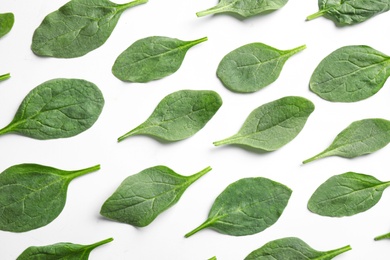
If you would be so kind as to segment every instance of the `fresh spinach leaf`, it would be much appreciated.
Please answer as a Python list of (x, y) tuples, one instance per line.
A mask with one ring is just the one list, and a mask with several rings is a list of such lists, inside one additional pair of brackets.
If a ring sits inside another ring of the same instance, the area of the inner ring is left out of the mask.
[(162, 99), (153, 112), (146, 121), (129, 132), (118, 138), (119, 142), (130, 136), (137, 135), (150, 135), (168, 141), (176, 141), (185, 139), (193, 135), (205, 126), (206, 124), (214, 115), (222, 105), (222, 101), (219, 95), (215, 91), (199, 90), (181, 90), (168, 95)]
[(199, 17), (200, 17), (212, 14), (223, 13), (234, 13), (239, 15), (245, 18), (265, 12), (273, 11), (282, 8), (289, 0), (275, 0), (271, 1), (255, 0), (220, 0), (218, 4), (215, 6), (206, 10), (195, 13)]
[(34, 164), (21, 164), (10, 167), (0, 174), (0, 230), (15, 232), (25, 232), (45, 226), (54, 220), (61, 212), (65, 205), (68, 185), (75, 178), (100, 169), (100, 165), (80, 170), (72, 171), (66, 171), (46, 166)]
[(189, 186), (212, 169), (209, 167), (191, 176), (183, 176), (178, 174), (169, 168), (164, 166), (156, 166), (144, 170), (139, 173), (126, 178), (114, 193), (106, 200), (101, 209), (100, 214), (107, 218), (139, 227), (143, 227), (148, 225), (161, 213), (176, 204), (182, 195)]
[(11, 30), (14, 24), (14, 14), (12, 13), (2, 13), (4, 14), (0, 14), (0, 38), (9, 33)]
[(390, 239), (390, 233), (389, 233), (375, 237), (375, 241), (378, 241), (384, 239)]
[(341, 25), (349, 25), (358, 23), (363, 22), (374, 16), (384, 12), (386, 12), (390, 9), (390, 5), (388, 0), (342, 0), (344, 1), (336, 0), (318, 0), (319, 11), (307, 17), (307, 20), (311, 20), (321, 16), (327, 17), (333, 20), (336, 24)]
[(82, 56), (99, 47), (104, 44), (111, 34), (115, 27), (122, 13), (128, 8), (148, 2), (145, 0), (138, 0), (123, 4), (116, 4), (106, 0), (71, 0), (62, 7), (46, 16), (39, 27), (35, 31), (33, 36), (31, 49), (36, 55), (63, 58), (72, 58)]
[(110, 238), (90, 245), (83, 245), (70, 243), (66, 242), (58, 243), (52, 245), (42, 246), (32, 246), (26, 249), (16, 260), (54, 260), (58, 259), (75, 260), (88, 260), (90, 254), (92, 250), (102, 245), (114, 240)]
[(308, 203), (308, 209), (312, 212), (323, 216), (338, 217), (351, 216), (367, 210), (374, 206), (380, 199), (384, 190), (390, 186), (390, 182), (381, 182), (372, 176), (368, 175), (351, 172), (348, 172), (343, 174), (334, 176), (330, 178), (318, 187), (311, 197)]
[(292, 192), (288, 187), (272, 180), (260, 177), (255, 178), (247, 178), (241, 179), (229, 185), (216, 199), (209, 213), (207, 220), (198, 227), (184, 236), (188, 237), (205, 228), (211, 228), (221, 233), (236, 236), (241, 236), (254, 234), (262, 231), (274, 224), (279, 218), (287, 205)]
[(241, 93), (248, 93), (257, 91), (267, 86), (273, 82), (278, 78), (285, 63), (290, 57), (306, 48), (305, 45), (289, 50), (279, 50), (262, 43), (252, 43), (240, 47), (227, 54), (220, 62), (217, 71), (217, 75), (226, 88), (233, 91)]
[(209, 259), (207, 260), (217, 260), (217, 258), (215, 256)]
[(390, 57), (368, 46), (345, 46), (333, 52), (320, 62), (313, 74), (310, 80), (310, 89), (319, 96), (325, 100), (337, 102), (353, 102), (365, 99), (377, 93), (383, 86), (389, 76)]
[(288, 237), (286, 238), (278, 239), (267, 243), (260, 248), (254, 251), (247, 256), (244, 260), (270, 259), (277, 260), (329, 260), (343, 253), (352, 249), (349, 245), (338, 249), (327, 251), (318, 251), (310, 247), (310, 246), (300, 239), (295, 237)]
[(308, 163), (318, 159), (330, 156), (338, 156), (346, 158), (353, 158), (362, 155), (374, 152), (386, 146), (390, 141), (390, 121), (383, 119), (365, 119), (353, 122), (345, 129), (338, 134), (330, 146), (322, 152), (302, 162), (304, 163)]
[(34, 89), (25, 97), (10, 124), (0, 130), (0, 135), (12, 132), (33, 138), (42, 140), (60, 138), (72, 137), (86, 130), (92, 126), (98, 118), (104, 106), (104, 99), (100, 90), (92, 83), (84, 80), (76, 79), (54, 79), (43, 83)]
[(207, 37), (191, 41), (183, 41), (178, 39), (159, 36), (152, 36), (137, 41), (119, 55), (112, 68), (112, 73), (119, 79), (124, 81), (144, 83), (171, 75), (179, 69), (187, 52), (191, 47), (207, 40)]
[(283, 146), (295, 138), (302, 129), (306, 122), (309, 116), (314, 110), (314, 104), (310, 101), (301, 97), (288, 96), (263, 105), (252, 111), (237, 134), (221, 141), (213, 142), (216, 146), (228, 144), (235, 144), (244, 145), (266, 151), (273, 151)]
[(10, 78), (10, 73), (6, 73), (8, 74), (0, 75), (0, 81), (2, 81), (6, 80)]

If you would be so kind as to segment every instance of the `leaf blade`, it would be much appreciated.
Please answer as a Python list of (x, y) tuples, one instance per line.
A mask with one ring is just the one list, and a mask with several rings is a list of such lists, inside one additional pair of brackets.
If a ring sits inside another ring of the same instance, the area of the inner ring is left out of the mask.
[(14, 14), (12, 13), (4, 13), (0, 14), (0, 38), (4, 36), (10, 32), (14, 24)]

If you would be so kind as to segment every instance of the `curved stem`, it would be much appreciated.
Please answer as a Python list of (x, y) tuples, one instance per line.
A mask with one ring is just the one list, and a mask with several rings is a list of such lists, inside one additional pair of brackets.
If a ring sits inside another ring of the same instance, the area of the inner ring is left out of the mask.
[(104, 244), (106, 244), (113, 241), (115, 239), (111, 238), (110, 238), (103, 240), (90, 245), (88, 246), (91, 248), (95, 248), (100, 246)]
[(203, 229), (206, 228), (211, 225), (217, 221), (217, 219), (208, 219), (199, 226), (193, 230), (189, 232), (186, 234), (185, 235), (186, 239), (187, 238), (198, 232)]
[(100, 165), (97, 165), (87, 168), (75, 171), (70, 171), (70, 173), (67, 177), (72, 180), (73, 179), (78, 177), (95, 171), (100, 170)]
[(219, 7), (221, 6), (217, 5), (213, 7), (196, 13), (197, 17), (202, 17), (207, 15), (214, 14), (222, 12), (224, 12), (226, 8), (225, 6)]
[(195, 182), (197, 180), (207, 173), (213, 169), (209, 166), (199, 172), (194, 174), (190, 176), (190, 179), (191, 183)]
[(324, 15), (325, 14), (327, 10), (321, 10), (311, 15), (307, 16), (306, 20), (309, 21)]
[(137, 0), (127, 3), (119, 5), (118, 10), (119, 11), (121, 11), (132, 7), (135, 6), (146, 3), (149, 1), (147, 0)]

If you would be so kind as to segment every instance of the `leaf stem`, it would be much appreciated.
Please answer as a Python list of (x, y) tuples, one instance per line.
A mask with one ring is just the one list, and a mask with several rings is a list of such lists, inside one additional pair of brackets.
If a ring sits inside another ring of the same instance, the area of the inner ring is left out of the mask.
[(100, 165), (96, 165), (91, 167), (79, 170), (74, 171), (70, 171), (68, 177), (68, 178), (72, 180), (73, 179), (86, 174), (96, 171), (100, 169)]
[(327, 256), (331, 256), (330, 257), (329, 259), (330, 259), (347, 251), (352, 250), (351, 246), (349, 245), (342, 247), (337, 249), (328, 251), (326, 252)]
[(220, 146), (223, 145), (230, 144), (234, 143), (235, 138), (231, 137), (228, 137), (228, 138), (218, 141), (212, 143), (216, 146)]
[(381, 235), (374, 238), (375, 241), (386, 239), (390, 239), (390, 233), (386, 233), (388, 234)]
[(9, 124), (3, 128), (1, 129), (0, 130), (0, 135), (3, 135), (7, 133), (12, 132), (13, 128), (14, 127), (12, 123)]
[(295, 54), (305, 49), (306, 49), (306, 45), (302, 45), (293, 49), (287, 51), (292, 55)]
[(6, 73), (8, 74), (0, 75), (0, 81), (3, 81), (9, 79), (11, 77), (10, 74), (11, 73)]
[(218, 5), (217, 5), (213, 7), (196, 13), (197, 17), (202, 17), (208, 15), (222, 12), (226, 9), (225, 7), (221, 7)]
[(140, 5), (148, 2), (148, 0), (137, 0), (123, 4), (119, 5), (118, 10), (120, 11), (130, 8), (134, 6)]
[(309, 21), (324, 15), (327, 11), (328, 10), (321, 10), (317, 12), (308, 16), (307, 16), (306, 20)]
[(191, 41), (192, 45), (194, 45), (198, 44), (202, 42), (204, 42), (208, 40), (208, 37), (204, 37), (196, 40)]
[(93, 249), (105, 244), (106, 244), (113, 241), (115, 239), (111, 238), (110, 238), (103, 240), (95, 243), (88, 246), (89, 248), (93, 248)]
[(328, 151), (324, 151), (310, 158), (303, 161), (303, 162), (301, 163), (306, 164), (315, 160), (326, 157), (326, 152)]
[(128, 137), (129, 137), (136, 134), (138, 130), (141, 127), (137, 127), (135, 128), (123, 135), (118, 138), (117, 141), (120, 142), (127, 138)]
[(206, 228), (211, 225), (217, 221), (217, 219), (213, 219), (215, 218), (212, 219), (208, 219), (199, 226), (193, 230), (189, 232), (186, 235), (185, 233), (185, 238), (187, 238), (198, 232), (203, 229)]
[(190, 176), (191, 178), (191, 183), (195, 182), (197, 180), (207, 173), (211, 171), (213, 169), (209, 166), (199, 172), (194, 174)]

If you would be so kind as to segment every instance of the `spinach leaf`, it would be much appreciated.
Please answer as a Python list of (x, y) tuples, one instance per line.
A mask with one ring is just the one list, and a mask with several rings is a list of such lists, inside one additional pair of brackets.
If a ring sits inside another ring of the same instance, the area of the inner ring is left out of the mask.
[(390, 233), (389, 233), (375, 237), (375, 241), (378, 241), (384, 239), (390, 239)]
[(324, 16), (329, 18), (333, 20), (336, 24), (341, 25), (349, 25), (358, 23), (363, 22), (376, 15), (387, 11), (390, 9), (390, 5), (388, 0), (342, 0), (344, 1), (336, 0), (318, 0), (319, 11), (307, 17), (307, 20), (311, 20), (324, 15)]
[(262, 43), (252, 43), (240, 47), (227, 54), (221, 61), (217, 70), (217, 75), (227, 89), (241, 93), (248, 93), (257, 91), (267, 86), (273, 82), (278, 78), (285, 63), (290, 57), (306, 48), (305, 45), (289, 50), (279, 50)]
[(336, 217), (351, 216), (369, 209), (375, 205), (380, 199), (384, 190), (390, 186), (390, 182), (381, 182), (372, 176), (368, 175), (351, 172), (348, 172), (343, 174), (334, 176), (330, 178), (318, 187), (311, 197), (308, 203), (308, 209), (312, 212), (323, 216)]
[(182, 195), (189, 186), (212, 169), (209, 167), (191, 176), (183, 176), (178, 174), (169, 168), (164, 166), (156, 166), (144, 170), (139, 173), (126, 178), (114, 193), (106, 200), (101, 209), (100, 214), (107, 218), (139, 227), (143, 227), (148, 225), (161, 213), (176, 204)]
[(215, 256), (209, 259), (207, 260), (217, 260), (217, 258)]
[(119, 55), (112, 68), (112, 73), (119, 79), (124, 81), (144, 83), (171, 75), (179, 69), (187, 52), (191, 47), (207, 40), (207, 37), (191, 41), (183, 41), (178, 39), (159, 36), (152, 36), (137, 41)]
[(212, 14), (223, 13), (234, 13), (239, 15), (245, 18), (265, 12), (276, 10), (282, 8), (286, 4), (288, 0), (275, 0), (271, 1), (255, 0), (220, 0), (218, 4), (215, 6), (206, 10), (195, 13), (199, 17), (200, 17)]
[(295, 237), (288, 237), (286, 238), (278, 239), (267, 243), (260, 248), (254, 251), (247, 256), (244, 260), (268, 259), (279, 260), (320, 260), (329, 260), (347, 251), (351, 250), (351, 247), (349, 245), (338, 249), (327, 251), (318, 251), (310, 247), (310, 246), (300, 239)]
[(321, 61), (315, 70), (310, 80), (310, 89), (319, 96), (325, 100), (337, 102), (353, 102), (365, 99), (377, 93), (383, 86), (389, 76), (390, 57), (368, 46), (345, 46), (335, 51)]
[(338, 134), (330, 146), (322, 152), (302, 162), (304, 163), (308, 163), (318, 159), (330, 156), (338, 156), (346, 158), (353, 158), (362, 155), (374, 152), (386, 146), (390, 141), (390, 121), (383, 119), (363, 119), (365, 120), (356, 121), (352, 123), (345, 129)]
[(34, 89), (25, 97), (10, 124), (0, 130), (0, 135), (13, 132), (19, 134), (41, 140), (60, 138), (72, 137), (86, 130), (92, 126), (98, 118), (104, 106), (104, 99), (100, 90), (92, 83), (84, 80), (76, 79), (54, 79), (43, 83)]
[(10, 167), (0, 174), (0, 230), (15, 232), (23, 232), (32, 230), (46, 225), (53, 221), (61, 212), (65, 206), (67, 190), (69, 184), (74, 178), (100, 169), (100, 165), (80, 170), (72, 171), (66, 171), (46, 166), (34, 164), (21, 164)]
[(305, 98), (300, 97), (288, 96), (263, 105), (252, 111), (237, 134), (221, 141), (213, 142), (216, 146), (228, 144), (235, 144), (244, 145), (259, 149), (266, 151), (273, 151), (283, 146), (295, 138), (302, 129), (306, 122), (309, 116), (314, 110), (314, 104)]
[(274, 224), (278, 220), (287, 204), (292, 192), (288, 187), (277, 182), (264, 178), (259, 177), (255, 178), (247, 178), (241, 179), (229, 185), (216, 199), (209, 213), (207, 220), (201, 225), (185, 235), (186, 238), (205, 228), (211, 228), (221, 233), (236, 236), (241, 236), (254, 234), (262, 231)]
[(162, 99), (153, 112), (146, 121), (129, 132), (118, 138), (119, 142), (130, 136), (137, 135), (150, 135), (168, 141), (176, 141), (185, 139), (193, 135), (205, 126), (206, 124), (214, 115), (222, 105), (222, 101), (219, 95), (215, 91), (197, 90), (181, 90), (168, 95)]
[(0, 38), (2, 37), (11, 31), (12, 28), (14, 23), (14, 14), (12, 13), (2, 13), (4, 14), (0, 14)]
[(58, 259), (75, 260), (88, 260), (90, 254), (92, 250), (102, 245), (114, 240), (110, 238), (90, 245), (83, 245), (70, 243), (66, 242), (58, 243), (52, 245), (42, 246), (32, 246), (26, 249), (17, 259), (18, 260), (54, 260)]
[(10, 78), (10, 73), (6, 73), (8, 74), (0, 75), (0, 81), (2, 81), (6, 80)]
[(36, 55), (63, 58), (72, 58), (82, 56), (99, 47), (104, 44), (111, 34), (115, 27), (122, 13), (128, 8), (148, 2), (145, 0), (138, 0), (124, 4), (116, 4), (106, 0), (71, 0), (57, 10), (46, 16), (39, 27), (35, 31), (33, 36), (31, 49)]

